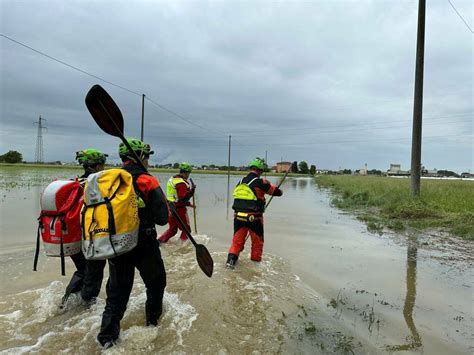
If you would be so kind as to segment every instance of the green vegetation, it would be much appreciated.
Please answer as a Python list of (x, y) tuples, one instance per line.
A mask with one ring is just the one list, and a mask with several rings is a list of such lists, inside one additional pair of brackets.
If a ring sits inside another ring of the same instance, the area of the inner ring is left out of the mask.
[(23, 162), (22, 161), (22, 154), (16, 151), (10, 151), (5, 154), (1, 155), (0, 156), (0, 162), (5, 163), (9, 163), (14, 164)]
[(303, 174), (308, 174), (309, 172), (309, 170), (308, 165), (306, 161), (301, 161), (298, 165), (298, 172), (299, 172)]
[(322, 175), (315, 180), (320, 187), (330, 188), (337, 194), (332, 202), (336, 207), (353, 212), (362, 220), (366, 222), (369, 231), (382, 233), (384, 227), (396, 231), (402, 231), (408, 228), (419, 230), (436, 229), (448, 232), (468, 240), (474, 240), (474, 182), (458, 180), (421, 180), (421, 195), (419, 199), (413, 200), (410, 194), (410, 180), (371, 176), (346, 176)]

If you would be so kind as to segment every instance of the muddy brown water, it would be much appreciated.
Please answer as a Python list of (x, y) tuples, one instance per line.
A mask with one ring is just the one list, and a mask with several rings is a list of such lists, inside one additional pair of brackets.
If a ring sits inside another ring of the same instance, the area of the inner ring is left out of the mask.
[[(360, 354), (396, 353), (469, 354), (473, 352), (474, 306), (472, 255), (472, 244), (463, 243), (441, 249), (426, 248), (423, 237), (368, 233), (364, 224), (330, 206), (330, 194), (316, 187), (312, 179), (288, 178), (283, 185), (284, 196), (273, 200), (265, 216), (265, 241), (263, 262), (252, 263), (248, 257), (250, 246), (248, 242), (234, 271), (226, 270), (224, 265), (232, 234), (232, 219), (227, 204), (227, 176), (193, 175), (197, 186), (197, 241), (206, 245), (214, 258), (215, 270), (212, 278), (207, 278), (196, 265), (193, 245), (175, 238), (161, 248), (169, 280), (164, 299), (164, 313), (157, 328), (144, 327), (144, 287), (138, 274), (122, 327), (120, 344), (106, 353), (155, 353), (264, 354), (270, 353), (297, 354), (353, 353)], [(98, 353), (102, 351), (95, 340), (105, 302), (105, 290), (101, 291), (98, 302), (90, 309), (85, 308), (74, 294), (64, 310), (59, 310), (58, 305), (73, 269), (72, 263), (67, 261), (67, 277), (60, 277), (59, 259), (40, 255), (39, 272), (32, 272), (32, 266), (40, 191), (54, 177), (68, 178), (77, 174), (78, 170), (39, 170), (0, 167), (0, 352), (11, 354), (36, 352), (43, 353)], [(169, 176), (165, 174), (155, 174), (163, 184)], [(231, 176), (231, 187), (240, 179)]]

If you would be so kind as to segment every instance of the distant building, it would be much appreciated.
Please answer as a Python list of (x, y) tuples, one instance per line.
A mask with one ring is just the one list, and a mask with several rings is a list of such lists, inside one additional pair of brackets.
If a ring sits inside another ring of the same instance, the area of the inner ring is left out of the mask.
[(390, 164), (390, 168), (391, 169), (387, 170), (387, 175), (390, 176), (410, 176), (410, 171), (405, 171), (401, 170), (401, 165), (399, 164)]
[(441, 176), (436, 169), (432, 170), (422, 170), (422, 176), (429, 177), (439, 177)]
[(292, 163), (290, 162), (278, 162), (276, 165), (276, 172), (279, 173), (284, 173), (290, 170)]
[(400, 171), (401, 169), (401, 165), (399, 164), (390, 164), (390, 169), (386, 172), (392, 173), (396, 173)]
[(357, 174), (362, 175), (367, 175), (368, 173), (368, 171), (367, 164), (365, 164), (364, 168), (358, 170), (357, 173)]

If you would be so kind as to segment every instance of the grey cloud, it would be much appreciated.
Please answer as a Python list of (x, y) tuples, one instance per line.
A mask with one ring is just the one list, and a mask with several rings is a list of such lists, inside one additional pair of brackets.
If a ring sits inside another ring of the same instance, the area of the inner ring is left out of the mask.
[[(392, 162), (400, 162), (408, 169), (412, 118), (417, 6), (414, 2), (347, 1), (283, 2), (135, 2), (105, 2), (3, 1), (2, 6), (1, 32), (80, 68), (149, 97), (206, 129), (191, 125), (146, 101), (145, 110), (145, 137), (157, 150), (156, 162), (187, 160), (198, 163), (227, 163), (227, 134), (233, 134), (233, 164), (245, 164), (251, 157), (269, 152), (270, 162), (281, 160), (304, 160), (326, 168), (370, 166), (385, 169)], [(27, 159), (33, 159), (36, 134), (33, 123), (41, 113), (48, 120), (49, 132), (45, 139), (45, 155), (66, 161), (80, 144), (114, 151), (117, 141), (99, 132), (84, 105), (84, 96), (90, 86), (97, 82), (105, 87), (118, 103), (125, 118), (126, 135), (138, 137), (140, 133), (141, 97), (98, 81), (0, 38), (1, 54), (1, 150), (19, 146)], [(427, 124), (424, 129), (423, 161), (437, 167), (458, 170), (474, 169), (472, 158), (472, 126), (473, 98), (472, 35), (446, 2), (429, 2), (427, 13), (424, 110)], [(458, 8), (472, 24), (472, 2), (457, 0)]]

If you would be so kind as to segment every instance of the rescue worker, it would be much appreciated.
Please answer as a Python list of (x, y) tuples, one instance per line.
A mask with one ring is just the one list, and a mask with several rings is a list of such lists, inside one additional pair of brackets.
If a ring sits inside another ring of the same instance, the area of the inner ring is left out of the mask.
[[(191, 231), (186, 207), (193, 207), (189, 200), (191, 199), (194, 194), (196, 187), (191, 179), (188, 183), (188, 181), (192, 168), (190, 164), (186, 162), (182, 162), (179, 166), (180, 171), (178, 175), (172, 177), (168, 180), (166, 192), (168, 201), (174, 204), (178, 215), (179, 216), (189, 232)], [(188, 239), (185, 232), (178, 223), (175, 216), (170, 213), (168, 219), (169, 227), (159, 238), (160, 243), (165, 243), (176, 234), (179, 228), (181, 231), (180, 239), (184, 241)]]
[[(107, 296), (105, 309), (103, 313), (100, 331), (97, 338), (99, 342), (105, 349), (114, 345), (119, 336), (120, 330), (120, 322), (126, 310), (134, 280), (135, 268), (137, 268), (145, 285), (147, 298), (145, 307), (146, 325), (156, 326), (162, 313), (162, 305), (164, 290), (166, 286), (166, 274), (157, 239), (155, 224), (163, 226), (167, 223), (168, 211), (165, 198), (159, 184), (158, 180), (141, 167), (134, 156), (122, 142), (119, 147), (119, 154), (123, 163), (123, 168), (132, 175), (138, 199), (139, 218), (140, 220), (138, 242), (136, 247), (130, 251), (109, 260), (109, 278), (106, 289)], [(129, 138), (128, 142), (132, 149), (140, 158), (145, 168), (147, 168), (150, 155), (154, 153), (149, 145), (137, 139)]]
[[(89, 305), (94, 302), (100, 291), (103, 278), (103, 272), (106, 262), (105, 260), (86, 260), (82, 252), (70, 256), (77, 269), (74, 273), (67, 287), (60, 306), (62, 308), (65, 304), (71, 293), (80, 292), (81, 297), (84, 302)], [(89, 175), (103, 170), (106, 162), (107, 155), (96, 149), (86, 149), (76, 152), (76, 160), (84, 167), (84, 174), (77, 178), (83, 187)]]
[(264, 241), (264, 224), (263, 215), (265, 207), (265, 194), (276, 196), (281, 196), (284, 192), (265, 179), (260, 177), (265, 168), (265, 164), (264, 160), (260, 158), (256, 158), (249, 163), (250, 173), (240, 181), (234, 190), (234, 202), (232, 207), (235, 211), (234, 216), (234, 233), (232, 243), (230, 247), (226, 265), (230, 268), (234, 268), (240, 253), (243, 249), (248, 234), (250, 234), (251, 242), (251, 260), (260, 262), (262, 257)]

